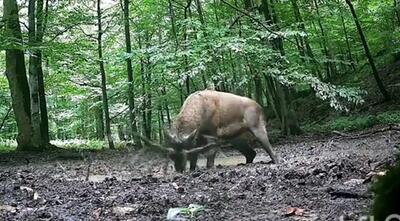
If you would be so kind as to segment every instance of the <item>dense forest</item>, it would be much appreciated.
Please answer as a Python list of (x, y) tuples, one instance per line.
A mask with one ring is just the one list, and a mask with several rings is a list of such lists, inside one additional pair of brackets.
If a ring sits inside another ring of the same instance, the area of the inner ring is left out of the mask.
[[(400, 0), (85, 0), (2, 0), (0, 7), (0, 162), (0, 220), (293, 220), (371, 220), (398, 219), (400, 165), (388, 170), (399, 161), (400, 139)], [(267, 153), (256, 151), (255, 147), (262, 147)], [(186, 174), (187, 160), (192, 171)]]
[[(139, 133), (151, 139), (162, 139), (162, 128), (170, 124), (186, 97), (193, 92), (207, 88), (229, 92), (253, 98), (263, 107), (269, 119), (276, 119), (274, 125), (285, 135), (302, 133), (301, 123), (309, 119), (319, 119), (318, 110), (304, 107), (319, 107), (325, 109), (322, 114), (335, 110), (339, 113), (354, 110), (367, 99), (369, 104), (392, 99), (398, 86), (393, 80), (395, 74), (383, 70), (399, 58), (399, 39), (400, 10), (397, 1), (323, 1), (319, 0), (307, 1), (298, 0), (282, 1), (275, 0), (245, 1), (202, 1), (198, 0), (176, 1), (4, 1), (2, 8), (0, 70), (4, 74), (0, 78), (1, 89), (0, 94), (1, 139), (17, 139), (20, 149), (40, 149), (51, 140), (81, 139), (86, 140), (107, 140), (111, 149), (115, 140), (132, 140), (132, 134)], [(326, 111), (327, 104), (331, 109)]]

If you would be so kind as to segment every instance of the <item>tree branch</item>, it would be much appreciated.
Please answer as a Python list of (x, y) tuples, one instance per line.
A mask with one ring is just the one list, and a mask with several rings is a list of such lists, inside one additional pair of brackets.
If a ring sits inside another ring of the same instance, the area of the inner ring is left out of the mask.
[(128, 107), (124, 108), (124, 109), (113, 116), (110, 117), (110, 121), (112, 121), (119, 116), (124, 113), (130, 108)]
[[(278, 36), (297, 47), (297, 43), (286, 37), (281, 34), (274, 31), (269, 27), (266, 25), (261, 21), (253, 16), (248, 12), (237, 7), (223, 0), (220, 1), (232, 8), (239, 12), (248, 17), (252, 20), (259, 24), (265, 29), (271, 33), (274, 34)], [(306, 57), (311, 60), (315, 62), (316, 62), (316, 64), (320, 65), (320, 60), (319, 62), (316, 58), (306, 55), (303, 57)], [(233, 23), (232, 25), (229, 27), (232, 27)]]
[(221, 2), (222, 2), (228, 6), (243, 14), (260, 25), (265, 29), (271, 33), (276, 35), (286, 40), (294, 45), (296, 45), (296, 42), (293, 41), (284, 36), (277, 32), (276, 32), (266, 25), (261, 21), (253, 16), (251, 14), (244, 10), (240, 9), (237, 7), (229, 3), (224, 0), (221, 0)]
[(93, 36), (95, 35), (93, 34), (94, 35), (88, 34), (82, 29), (83, 28), (78, 25), (77, 28), (86, 36), (90, 39), (95, 40), (97, 41), (97, 37)]

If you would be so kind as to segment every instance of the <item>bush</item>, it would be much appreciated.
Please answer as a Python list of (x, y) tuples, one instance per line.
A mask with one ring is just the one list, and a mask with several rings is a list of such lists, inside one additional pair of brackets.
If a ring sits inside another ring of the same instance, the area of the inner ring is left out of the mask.
[(334, 119), (332, 119), (324, 123), (316, 125), (311, 125), (309, 124), (304, 126), (305, 131), (310, 132), (322, 132), (324, 133), (334, 131), (334, 130), (339, 131), (349, 131), (360, 130), (368, 128), (378, 124), (396, 124), (400, 123), (400, 111), (389, 111), (383, 112), (375, 115), (369, 114), (371, 115), (347, 116), (340, 116)]
[(389, 112), (384, 112), (377, 115), (377, 121), (382, 124), (395, 124), (400, 123), (400, 111), (387, 111)]
[(376, 124), (376, 120), (375, 117), (371, 116), (356, 116), (354, 117), (340, 117), (329, 122), (325, 126), (324, 130), (327, 131), (339, 130), (342, 131), (350, 131), (364, 129), (372, 126)]
[(11, 140), (5, 139), (7, 140), (0, 139), (0, 152), (7, 152), (14, 151), (16, 149), (17, 145), (16, 141), (15, 140)]
[(386, 175), (378, 179), (378, 181), (373, 185), (373, 190), (376, 194), (373, 205), (372, 212), (375, 220), (380, 221), (384, 221), (389, 215), (394, 214), (400, 214), (400, 206), (399, 208), (400, 202), (400, 162), (397, 165), (388, 171)]
[(70, 140), (57, 140), (51, 141), (51, 143), (58, 147), (67, 149), (86, 150), (102, 150), (105, 145), (105, 142), (100, 140), (86, 140), (76, 139), (72, 139)]

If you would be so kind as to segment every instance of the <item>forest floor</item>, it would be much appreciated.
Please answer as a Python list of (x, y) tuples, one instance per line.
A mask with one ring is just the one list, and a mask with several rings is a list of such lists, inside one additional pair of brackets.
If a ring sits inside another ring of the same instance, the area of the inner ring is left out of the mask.
[[(172, 166), (165, 167), (166, 160), (158, 156), (147, 154), (139, 154), (135, 151), (109, 151), (89, 153), (65, 153), (33, 154), (11, 153), (0, 155), (0, 220), (165, 220), (169, 209), (176, 207), (187, 207), (190, 203), (204, 206), (204, 210), (196, 214), (194, 220), (337, 220), (356, 219), (369, 213), (373, 195), (369, 190), (374, 179), (371, 175), (384, 171), (387, 166), (393, 164), (397, 156), (400, 137), (400, 131), (381, 126), (355, 133), (324, 136), (302, 136), (279, 142), (273, 146), (283, 161), (278, 165), (270, 164), (269, 159), (263, 151), (259, 150), (254, 164), (242, 165), (245, 158), (230, 150), (219, 155), (216, 169), (207, 170), (202, 167), (196, 172), (181, 174), (173, 172)], [(203, 159), (200, 164), (205, 164)]]

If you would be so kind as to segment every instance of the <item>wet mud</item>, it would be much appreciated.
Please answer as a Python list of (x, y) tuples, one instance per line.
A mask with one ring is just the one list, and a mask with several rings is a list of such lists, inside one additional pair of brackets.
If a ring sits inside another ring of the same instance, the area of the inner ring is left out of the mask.
[(383, 171), (396, 160), (400, 135), (399, 131), (387, 131), (359, 137), (355, 134), (348, 137), (338, 136), (316, 137), (299, 137), (273, 145), (282, 160), (278, 165), (270, 164), (268, 155), (261, 150), (257, 150), (256, 163), (244, 165), (245, 158), (236, 152), (227, 150), (219, 154), (215, 169), (204, 169), (205, 159), (199, 161), (200, 168), (196, 171), (179, 174), (173, 171), (172, 164), (159, 155), (126, 150), (122, 151), (108, 151), (97, 153), (75, 153), (29, 154), (13, 153), (0, 155), (0, 220), (166, 220), (168, 209), (176, 207), (186, 207), (190, 204), (204, 205), (204, 210), (194, 215), (191, 220), (342, 220), (357, 220), (360, 216), (368, 215), (374, 194), (369, 190), (375, 176)]

